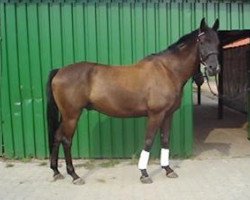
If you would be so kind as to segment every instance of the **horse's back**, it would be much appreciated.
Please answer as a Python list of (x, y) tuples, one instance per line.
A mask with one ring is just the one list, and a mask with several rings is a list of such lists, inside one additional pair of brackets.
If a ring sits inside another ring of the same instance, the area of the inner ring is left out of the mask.
[[(100, 64), (88, 62), (80, 62), (73, 64), (69, 65), (60, 69), (54, 78), (52, 82), (52, 87), (55, 95), (58, 99), (63, 99), (63, 103), (68, 105), (66, 106), (87, 107), (91, 107), (95, 108), (97, 104), (101, 104), (106, 101), (109, 102), (110, 98), (106, 97), (112, 97), (116, 100), (118, 92), (120, 96), (128, 96), (127, 92), (137, 85), (134, 80), (139, 84), (137, 76), (138, 74), (134, 68), (132, 67), (111, 66)], [(126, 91), (126, 95), (122, 95), (125, 93)]]
[(126, 67), (122, 66), (110, 66), (94, 63), (84, 62), (73, 64), (59, 70), (53, 81), (55, 92), (60, 99), (63, 99), (63, 106), (72, 107), (76, 109), (83, 108), (91, 108), (112, 116), (138, 116), (147, 115), (148, 109), (162, 109), (172, 97), (172, 89), (170, 80), (166, 77), (166, 73), (161, 66), (153, 61), (145, 61), (137, 63), (136, 65)]
[(174, 89), (170, 79), (166, 77), (167, 75), (166, 71), (159, 65), (161, 64), (151, 60), (149, 61), (142, 61), (132, 66), (126, 67), (109, 67), (106, 69), (97, 66), (96, 74), (92, 78), (92, 85), (90, 95), (90, 100), (94, 108), (99, 111), (103, 111), (108, 114), (114, 116), (140, 116), (149, 114), (148, 113), (150, 109), (155, 111), (163, 109), (168, 103), (173, 104), (166, 101), (172, 101), (173, 93)]

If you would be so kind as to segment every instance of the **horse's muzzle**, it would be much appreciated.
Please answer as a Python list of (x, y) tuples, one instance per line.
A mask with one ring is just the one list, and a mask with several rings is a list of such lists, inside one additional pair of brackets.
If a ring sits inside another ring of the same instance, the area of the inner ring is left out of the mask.
[(218, 74), (219, 74), (220, 70), (220, 66), (219, 65), (216, 67), (208, 66), (206, 69), (207, 72), (209, 76), (214, 76)]

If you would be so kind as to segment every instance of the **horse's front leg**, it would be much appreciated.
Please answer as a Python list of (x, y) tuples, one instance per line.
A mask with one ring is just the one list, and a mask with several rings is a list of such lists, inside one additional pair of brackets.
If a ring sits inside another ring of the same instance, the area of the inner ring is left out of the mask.
[(161, 128), (161, 146), (162, 144), (161, 155), (160, 160), (162, 168), (165, 169), (166, 173), (166, 176), (170, 178), (177, 178), (178, 176), (174, 171), (174, 170), (170, 168), (169, 163), (169, 137), (170, 127), (172, 118), (172, 114), (171, 116), (165, 116), (165, 117), (162, 123)]
[(160, 126), (164, 117), (164, 113), (162, 112), (160, 113), (155, 114), (150, 114), (148, 117), (148, 122), (146, 135), (144, 148), (141, 153), (140, 156), (138, 164), (138, 167), (141, 172), (141, 177), (140, 179), (142, 183), (151, 183), (153, 182), (151, 178), (149, 176), (147, 172), (147, 167), (150, 153), (156, 133), (157, 130)]

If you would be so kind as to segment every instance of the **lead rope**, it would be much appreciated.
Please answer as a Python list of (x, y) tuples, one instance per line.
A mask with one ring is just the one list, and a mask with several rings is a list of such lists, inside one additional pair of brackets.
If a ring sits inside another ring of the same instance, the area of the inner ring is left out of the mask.
[(208, 77), (206, 69), (205, 68), (204, 75), (205, 73), (204, 77), (206, 78), (208, 87), (210, 91), (210, 92), (212, 95), (222, 99), (224, 98), (228, 98), (228, 100), (236, 100), (240, 98), (246, 94), (246, 93), (250, 91), (250, 88), (247, 88), (240, 93), (236, 95), (233, 97), (232, 97), (228, 95), (219, 95), (218, 82), (218, 77), (219, 76), (215, 75), (215, 81), (216, 85), (217, 93), (213, 91), (213, 90), (210, 84), (209, 77)]
[(211, 94), (214, 96), (219, 97), (217, 98), (221, 98), (219, 96), (218, 88), (218, 85), (217, 76), (215, 76), (215, 80), (216, 84), (217, 93), (213, 91), (213, 90), (210, 84), (209, 78), (207, 74), (207, 71), (206, 68), (204, 72), (205, 76), (204, 77), (206, 78), (207, 84)]

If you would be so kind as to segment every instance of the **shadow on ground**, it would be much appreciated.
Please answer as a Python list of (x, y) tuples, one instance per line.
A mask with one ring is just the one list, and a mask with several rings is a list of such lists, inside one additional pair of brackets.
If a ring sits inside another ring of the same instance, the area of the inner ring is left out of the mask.
[[(226, 107), (224, 107), (224, 117), (220, 121), (217, 117), (217, 101), (206, 96), (202, 96), (202, 105), (197, 105), (195, 102), (194, 111), (194, 120), (195, 138), (194, 153), (194, 157), (198, 159), (203, 159), (221, 157), (235, 157), (250, 156), (250, 141), (248, 141), (247, 136), (246, 124), (247, 120), (247, 115), (233, 110)], [(196, 98), (194, 96), (194, 101)]]

